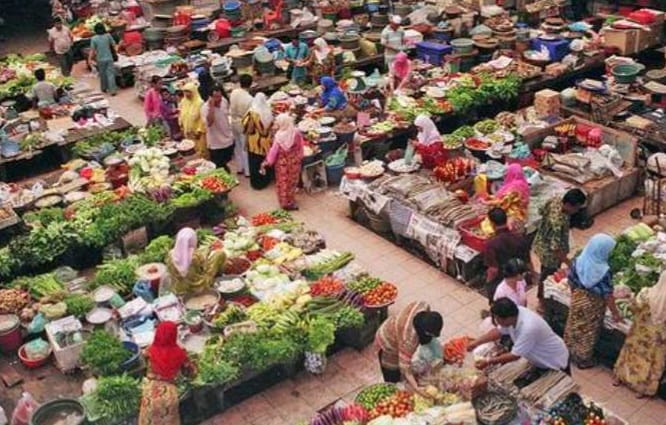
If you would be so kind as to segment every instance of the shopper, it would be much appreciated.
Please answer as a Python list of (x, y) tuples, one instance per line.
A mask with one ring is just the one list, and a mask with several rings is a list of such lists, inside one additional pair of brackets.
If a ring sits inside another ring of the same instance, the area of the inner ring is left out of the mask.
[(272, 173), (266, 171), (262, 172), (262, 166), (271, 147), (272, 139), (273, 112), (264, 93), (257, 93), (252, 101), (251, 105), (242, 122), (247, 145), (250, 180), (251, 187), (256, 190), (261, 190), (268, 186), (272, 179)]
[(148, 361), (148, 373), (143, 383), (138, 425), (147, 425), (163, 424), (180, 425), (179, 398), (176, 380), (181, 372), (187, 375), (194, 375), (194, 369), (188, 358), (187, 352), (178, 345), (178, 329), (176, 323), (169, 321), (164, 321), (157, 326), (152, 344), (146, 351), (146, 357)]
[(98, 75), (99, 75), (101, 91), (115, 96), (117, 89), (115, 78), (116, 78), (114, 63), (117, 58), (115, 43), (111, 35), (107, 33), (104, 23), (97, 23), (94, 27), (95, 34), (91, 39), (89, 59), (90, 63), (96, 63)]
[(504, 279), (497, 287), (493, 296), (493, 301), (503, 298), (507, 298), (514, 302), (517, 306), (527, 307), (527, 299), (526, 290), (527, 284), (525, 278), (526, 273), (529, 271), (527, 264), (522, 259), (516, 258), (512, 258), (504, 265), (503, 270)]
[(320, 81), (323, 76), (334, 76), (336, 68), (335, 59), (333, 50), (323, 38), (319, 37), (313, 41), (314, 46), (309, 59), (309, 67), (312, 84), (317, 85)]
[(201, 108), (203, 105), (203, 101), (200, 96), (195, 84), (191, 82), (185, 85), (182, 90), (183, 96), (179, 105), (179, 124), (184, 138), (195, 141), (195, 148), (197, 153), (203, 158), (208, 158), (207, 148), (205, 138), (205, 125), (201, 113)]
[(222, 86), (216, 85), (211, 89), (211, 96), (203, 106), (201, 113), (205, 120), (206, 128), (206, 139), (210, 157), (217, 167), (229, 171), (228, 163), (233, 159), (234, 151), (234, 145), (233, 134), (231, 128), (229, 108), (229, 102)]
[(169, 275), (170, 288), (160, 288), (160, 293), (167, 292), (172, 292), (179, 295), (205, 290), (210, 288), (224, 265), (226, 259), (223, 250), (215, 250), (211, 248), (198, 247), (197, 233), (191, 228), (187, 227), (182, 229), (177, 233), (174, 248), (169, 252), (165, 261)]
[[(412, 357), (419, 347), (419, 341), (426, 342), (428, 333), (434, 338), (438, 336), (441, 331), (441, 327), (437, 318), (442, 319), (438, 312), (430, 312), (430, 306), (425, 302), (411, 302), (396, 315), (390, 317), (382, 323), (376, 334), (375, 343), (378, 348), (378, 357), (383, 377), (385, 382), (396, 383), (404, 380), (414, 391), (423, 392), (415, 378), (412, 369)], [(423, 317), (419, 321), (419, 329), (417, 330), (415, 318), (418, 316)]]
[(427, 375), (431, 370), (432, 364), (438, 360), (443, 360), (443, 343), (440, 336), (443, 326), (443, 320), (441, 314), (434, 312), (421, 311), (414, 316), (413, 322), (413, 326), (418, 338), (418, 346), (411, 359), (411, 370), (417, 376)]
[(478, 361), (476, 366), (480, 369), (484, 369), (489, 366), (503, 364), (515, 361), (523, 357), (539, 370), (561, 370), (570, 375), (569, 353), (564, 342), (550, 327), (542, 317), (525, 307), (518, 306), (508, 298), (498, 298), (491, 307), (491, 314), (497, 326), (484, 335), (473, 341), (468, 345), (469, 352), (481, 345), (491, 342), (499, 341), (503, 335), (509, 335), (513, 343), (511, 351)]
[(530, 195), (530, 189), (529, 184), (525, 176), (521, 165), (516, 163), (508, 165), (503, 183), (495, 195), (496, 200), (509, 215), (509, 227), (513, 230), (520, 231), (524, 231), (524, 223), (527, 217)]
[(506, 277), (503, 272), (511, 259), (520, 259), (531, 271), (530, 246), (527, 237), (522, 234), (512, 232), (508, 227), (508, 219), (504, 210), (496, 206), (488, 212), (488, 218), (492, 225), (495, 231), (495, 235), (487, 242), (483, 255), (486, 268), (486, 295), (490, 304), (493, 304), (494, 296), (497, 287), (502, 281)]
[(539, 308), (542, 312), (543, 288), (543, 281), (555, 272), (564, 263), (568, 263), (570, 222), (570, 217), (583, 209), (587, 199), (583, 191), (577, 188), (568, 190), (563, 197), (558, 195), (547, 201), (540, 210), (541, 221), (537, 229), (533, 244), (535, 253), (539, 258), (541, 266), (538, 289)]
[(581, 369), (588, 368), (594, 366), (594, 349), (599, 337), (607, 307), (612, 315), (614, 321), (621, 323), (622, 319), (615, 302), (608, 259), (616, 243), (612, 237), (606, 234), (601, 233), (593, 236), (588, 242), (579, 256), (574, 259), (568, 274), (568, 282), (571, 289), (571, 302), (564, 335), (564, 339), (571, 353), (573, 362)]
[(73, 42), (73, 37), (69, 29), (64, 25), (62, 20), (59, 16), (54, 19), (54, 27), (48, 30), (48, 39), (51, 50), (55, 53), (63, 76), (70, 76), (73, 64), (73, 53), (71, 49)]
[(412, 66), (407, 54), (403, 52), (399, 52), (391, 64), (389, 71), (389, 83), (391, 91), (402, 90), (409, 81), (412, 70)]
[(162, 102), (160, 90), (161, 86), (161, 76), (153, 75), (150, 80), (150, 84), (144, 95), (144, 110), (146, 117), (147, 126), (160, 124), (162, 119), (161, 108)]
[(275, 166), (275, 171), (279, 203), (281, 208), (288, 210), (298, 210), (294, 196), (300, 179), (301, 163), (303, 156), (303, 137), (299, 130), (295, 127), (293, 119), (290, 115), (283, 113), (278, 116), (275, 121), (276, 130), (273, 143), (266, 159), (262, 165), (261, 173), (265, 173), (265, 168), (269, 166)]
[(632, 309), (634, 314), (632, 326), (626, 338), (614, 368), (615, 380), (614, 385), (624, 384), (637, 393), (639, 398), (646, 396), (652, 396), (657, 393), (666, 367), (666, 272), (662, 272), (658, 282), (655, 286), (642, 289), (636, 297)]
[(384, 48), (384, 56), (386, 68), (390, 69), (392, 63), (398, 53), (404, 50), (406, 46), (405, 41), (405, 30), (401, 27), (402, 19), (399, 15), (393, 15), (388, 25), (381, 31), (381, 43)]
[(160, 94), (161, 99), (160, 110), (160, 114), (164, 124), (167, 133), (172, 140), (180, 140), (181, 138), (180, 129), (178, 123), (178, 118), (177, 97), (166, 87), (160, 87)]
[[(233, 90), (230, 95), (230, 110), (232, 122), (232, 132), (235, 145), (234, 156), (238, 174), (243, 174), (247, 177), (250, 177), (250, 172), (246, 137), (244, 132), (243, 123), (243, 119), (249, 110), (252, 103), (253, 99), (249, 92), (253, 82), (253, 77), (249, 74), (242, 74), (240, 77), (240, 87)], [(259, 165), (256, 166), (258, 171)]]
[(285, 48), (285, 56), (290, 65), (291, 73), (290, 77), (292, 83), (296, 83), (296, 84), (305, 82), (307, 75), (307, 61), (309, 54), (309, 50), (307, 44), (299, 40), (299, 37), (294, 37), (289, 45)]
[(33, 102), (33, 107), (37, 108), (47, 106), (56, 103), (57, 97), (57, 88), (53, 83), (46, 81), (46, 74), (43, 68), (39, 68), (34, 71), (34, 75), (37, 81), (32, 87), (29, 95)]

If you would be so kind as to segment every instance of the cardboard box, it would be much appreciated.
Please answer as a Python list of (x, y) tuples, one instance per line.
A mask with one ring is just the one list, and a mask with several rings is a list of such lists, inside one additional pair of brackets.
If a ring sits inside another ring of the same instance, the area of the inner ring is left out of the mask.
[(648, 26), (649, 30), (640, 29), (638, 36), (638, 51), (641, 51), (662, 44), (664, 31), (664, 21), (654, 23)]
[(606, 28), (603, 30), (604, 44), (606, 46), (619, 48), (621, 55), (630, 55), (636, 53), (638, 50), (638, 46), (639, 30), (637, 29), (620, 30), (611, 28)]

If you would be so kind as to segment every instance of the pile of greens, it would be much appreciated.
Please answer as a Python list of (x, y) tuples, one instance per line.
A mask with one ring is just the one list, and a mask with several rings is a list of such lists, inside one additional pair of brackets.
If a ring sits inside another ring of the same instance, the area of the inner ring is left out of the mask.
[(238, 367), (225, 359), (221, 350), (223, 342), (220, 338), (210, 340), (210, 342), (196, 360), (197, 370), (197, 375), (191, 383), (196, 386), (211, 384), (223, 385), (235, 381), (240, 375), (240, 371)]
[(103, 419), (112, 423), (117, 423), (123, 420), (137, 415), (139, 411), (141, 396), (141, 384), (139, 380), (124, 374), (117, 376), (102, 377), (98, 379), (96, 389), (90, 394), (85, 396), (82, 400), (91, 417)]
[(67, 307), (67, 314), (72, 315), (76, 317), (83, 317), (94, 308), (95, 304), (94, 300), (90, 296), (86, 294), (70, 294), (64, 298), (64, 302)]
[(616, 273), (629, 267), (633, 267), (634, 262), (632, 255), (638, 244), (625, 235), (620, 235), (616, 240), (616, 244), (609, 258), (609, 265), (612, 273)]
[(122, 141), (134, 138), (138, 131), (134, 128), (130, 128), (122, 131), (110, 131), (99, 133), (78, 142), (73, 146), (72, 151), (75, 156), (82, 157), (87, 157), (93, 155), (103, 144), (109, 144), (117, 148)]
[(285, 363), (293, 360), (302, 351), (301, 347), (297, 342), (290, 338), (285, 336), (278, 336), (273, 334), (268, 331), (261, 331), (256, 333), (238, 333), (233, 335), (224, 343), (220, 349), (221, 357), (243, 371), (263, 371), (274, 365)]
[(81, 352), (80, 357), (81, 362), (92, 370), (95, 375), (100, 376), (105, 376), (117, 374), (121, 371), (121, 364), (126, 361), (132, 356), (132, 352), (124, 347), (122, 343), (113, 335), (103, 330), (98, 330), (93, 333), (84, 346)]

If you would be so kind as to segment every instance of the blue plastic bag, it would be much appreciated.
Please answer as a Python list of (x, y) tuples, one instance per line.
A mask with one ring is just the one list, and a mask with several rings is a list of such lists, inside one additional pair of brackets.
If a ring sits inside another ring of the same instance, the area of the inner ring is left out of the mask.
[(144, 280), (140, 280), (135, 283), (133, 290), (134, 295), (142, 298), (148, 303), (152, 303), (155, 297), (152, 291), (152, 287), (149, 281)]

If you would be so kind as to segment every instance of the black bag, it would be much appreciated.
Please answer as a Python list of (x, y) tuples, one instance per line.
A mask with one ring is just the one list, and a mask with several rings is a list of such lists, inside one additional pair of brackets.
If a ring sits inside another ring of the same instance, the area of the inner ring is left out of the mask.
[(108, 35), (110, 39), (110, 47), (113, 61), (115, 62), (119, 59), (115, 43), (112, 36), (110, 35)]

